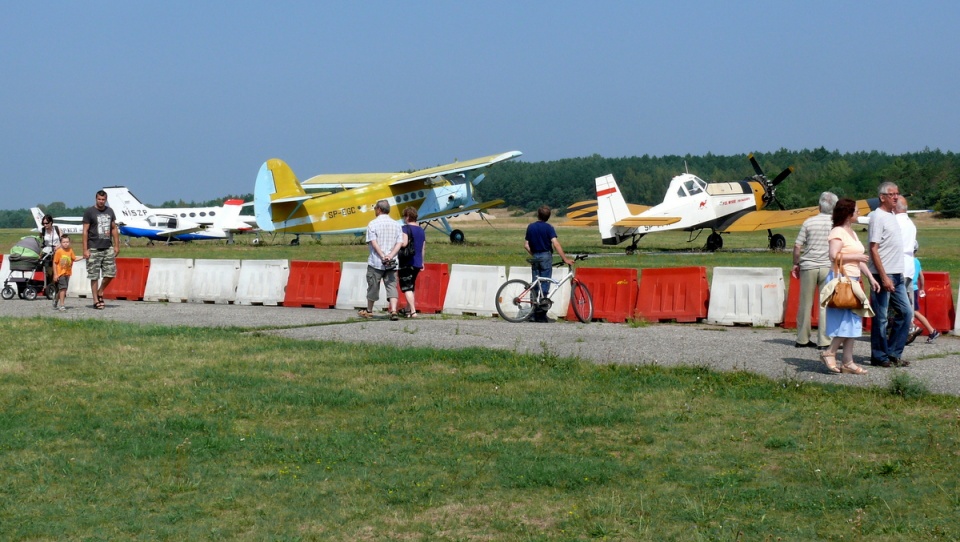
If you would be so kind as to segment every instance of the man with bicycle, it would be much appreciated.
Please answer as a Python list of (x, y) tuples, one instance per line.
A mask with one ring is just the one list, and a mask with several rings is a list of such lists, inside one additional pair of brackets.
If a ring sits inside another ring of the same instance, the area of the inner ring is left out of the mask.
[[(566, 256), (557, 238), (556, 232), (552, 225), (547, 223), (552, 212), (549, 206), (543, 205), (537, 211), (538, 221), (528, 225), (525, 237), (525, 249), (531, 255), (532, 275), (533, 281), (539, 277), (552, 278), (553, 254), (555, 249), (566, 265), (573, 265), (573, 261)], [(535, 304), (533, 322), (549, 322), (546, 311), (539, 306)], [(550, 283), (542, 282), (540, 295), (545, 298), (549, 292)], [(531, 295), (537, 295), (536, 290)]]

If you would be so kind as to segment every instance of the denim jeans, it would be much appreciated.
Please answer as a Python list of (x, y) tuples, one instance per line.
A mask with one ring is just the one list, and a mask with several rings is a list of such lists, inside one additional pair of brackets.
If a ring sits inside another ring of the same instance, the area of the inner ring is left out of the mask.
[[(553, 254), (549, 252), (533, 253), (531, 267), (533, 281), (539, 277), (552, 278), (553, 260)], [(541, 295), (544, 297), (549, 293), (550, 283), (541, 283)], [(536, 296), (536, 291), (532, 293)]]
[[(871, 333), (871, 358), (876, 360), (885, 361), (891, 358), (901, 358), (913, 318), (913, 309), (908, 299), (902, 274), (888, 274), (894, 285), (894, 292), (889, 292), (882, 288), (882, 282), (879, 274), (874, 274), (874, 278), (881, 284), (881, 292), (871, 292), (871, 304), (875, 314), (872, 324)], [(892, 321), (888, 321), (888, 311), (892, 308), (895, 312)]]

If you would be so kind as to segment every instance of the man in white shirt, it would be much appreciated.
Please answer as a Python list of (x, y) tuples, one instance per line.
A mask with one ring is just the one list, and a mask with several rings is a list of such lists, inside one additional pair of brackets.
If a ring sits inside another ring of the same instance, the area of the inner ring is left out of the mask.
[[(879, 186), (880, 206), (869, 214), (868, 236), (870, 261), (869, 267), (874, 277), (881, 286), (879, 292), (871, 292), (871, 304), (875, 314), (871, 331), (871, 364), (879, 367), (908, 366), (909, 362), (902, 360), (902, 352), (907, 340), (913, 316), (912, 305), (908, 302), (904, 280), (904, 253), (902, 232), (894, 213), (900, 193), (897, 184), (886, 181)], [(888, 332), (888, 311), (891, 307), (895, 312), (889, 322), (889, 337)]]

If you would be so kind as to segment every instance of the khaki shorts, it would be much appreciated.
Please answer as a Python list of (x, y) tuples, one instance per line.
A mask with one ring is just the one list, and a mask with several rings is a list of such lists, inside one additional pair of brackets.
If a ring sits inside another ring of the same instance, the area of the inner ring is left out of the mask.
[(90, 256), (87, 260), (86, 267), (89, 280), (97, 280), (100, 278), (115, 278), (117, 273), (115, 253), (113, 247), (99, 250), (95, 249), (90, 249)]
[(397, 284), (397, 277), (396, 270), (385, 271), (376, 269), (368, 265), (366, 276), (368, 288), (367, 291), (367, 300), (376, 301), (379, 299), (379, 292), (380, 282), (383, 282), (386, 292), (387, 299), (395, 299), (398, 297)]

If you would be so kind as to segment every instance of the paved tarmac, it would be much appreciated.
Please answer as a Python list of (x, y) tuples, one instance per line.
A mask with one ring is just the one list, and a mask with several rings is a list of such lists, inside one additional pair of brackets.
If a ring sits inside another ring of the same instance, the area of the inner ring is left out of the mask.
[[(88, 300), (70, 298), (67, 312), (54, 311), (50, 301), (0, 300), (0, 316), (112, 320), (175, 326), (237, 327), (260, 330), (296, 340), (326, 340), (356, 343), (377, 343), (400, 346), (431, 346), (446, 349), (477, 347), (499, 349), (522, 353), (568, 356), (599, 363), (705, 366), (718, 371), (744, 370), (777, 379), (865, 386), (885, 386), (896, 371), (903, 371), (924, 382), (932, 393), (960, 396), (960, 339), (944, 335), (933, 344), (926, 344), (923, 336), (906, 348), (904, 357), (913, 364), (905, 369), (886, 369), (867, 366), (868, 376), (826, 374), (815, 349), (794, 348), (795, 332), (776, 328), (728, 327), (699, 324), (652, 324), (636, 328), (626, 324), (590, 323), (513, 324), (494, 318), (429, 315), (392, 322), (385, 317), (361, 321), (353, 311), (304, 308), (177, 303), (157, 303), (107, 300), (106, 310), (94, 310)], [(855, 346), (855, 360), (869, 360), (869, 337), (864, 337)]]

